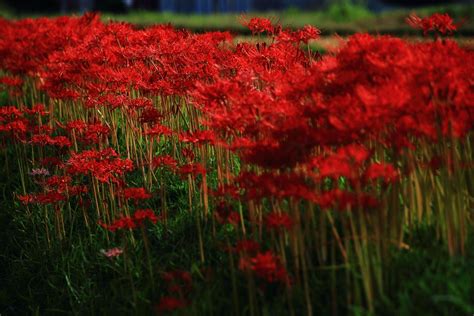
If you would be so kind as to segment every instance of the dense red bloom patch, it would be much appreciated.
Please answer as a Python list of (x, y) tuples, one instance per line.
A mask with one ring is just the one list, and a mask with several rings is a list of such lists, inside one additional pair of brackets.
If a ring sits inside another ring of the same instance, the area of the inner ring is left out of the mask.
[(257, 34), (265, 32), (270, 33), (270, 34), (274, 32), (275, 28), (272, 23), (269, 19), (263, 18), (254, 17), (247, 21), (246, 18), (242, 18), (242, 24), (248, 28), (252, 33), (253, 34)]
[(146, 188), (125, 188), (122, 193), (123, 197), (128, 200), (128, 199), (137, 200), (149, 199), (152, 196), (144, 189)]
[(155, 137), (163, 135), (168, 136), (170, 136), (172, 133), (171, 129), (158, 123), (154, 125), (144, 133), (147, 135)]
[(216, 138), (214, 132), (212, 131), (207, 130), (205, 131), (198, 131), (194, 133), (182, 133), (179, 137), (181, 142), (186, 143), (194, 143), (192, 144), (200, 143), (198, 144), (207, 143), (214, 143)]
[[(472, 167), (472, 161), (457, 151), (471, 138), (474, 125), (474, 53), (451, 40), (411, 42), (396, 37), (354, 33), (338, 49), (319, 56), (303, 45), (319, 38), (321, 31), (312, 25), (296, 30), (284, 29), (264, 17), (242, 21), (254, 33), (272, 37), (268, 42), (234, 44), (229, 33), (194, 34), (167, 26), (143, 28), (116, 22), (103, 23), (97, 15), (88, 14), (81, 17), (63, 17), (50, 19), (0, 20), (0, 87), (8, 91), (9, 105), (0, 107), (0, 146), (12, 146), (19, 157), (23, 189), (36, 184), (40, 189), (17, 197), (31, 212), (33, 208), (55, 209), (54, 223), (57, 233), (66, 235), (66, 225), (79, 222), (82, 215), (87, 226), (91, 218), (106, 230), (113, 232), (131, 230), (166, 219), (158, 230), (165, 237), (174, 226), (168, 224), (181, 201), (189, 201), (189, 216), (196, 220), (199, 237), (195, 241), (203, 243), (202, 233), (211, 228), (219, 241), (224, 236), (229, 255), (247, 276), (258, 278), (260, 285), (290, 284), (290, 274), (299, 280), (316, 269), (303, 266), (326, 256), (324, 247), (340, 248), (344, 258), (353, 245), (393, 240), (385, 231), (386, 225), (397, 225), (390, 214), (404, 214), (412, 211), (407, 205), (420, 200), (418, 188), (400, 204), (399, 195), (411, 181), (407, 176), (419, 171), (423, 187), (438, 186), (437, 176), (449, 179), (456, 172)], [(193, 283), (191, 274), (184, 270), (163, 273), (162, 283), (166, 290), (157, 306), (158, 313), (167, 312), (187, 306)], [(448, 15), (437, 14), (427, 18), (410, 17), (409, 23), (426, 34), (449, 35), (458, 27)], [(206, 258), (206, 245), (200, 244), (201, 262), (213, 262)], [(163, 215), (157, 215), (150, 207), (159, 200)], [(121, 248), (103, 252), (107, 257), (120, 256)], [(321, 257), (303, 252), (321, 248)], [(401, 226), (388, 229), (391, 235), (403, 231)], [(140, 202), (147, 206), (129, 213), (130, 203), (137, 209)], [(312, 232), (326, 227), (330, 220), (333, 230)], [(144, 245), (148, 254), (149, 241), (144, 233)], [(357, 224), (364, 221), (366, 225), (357, 233)], [(127, 238), (129, 234), (116, 234), (113, 238)], [(150, 259), (150, 275), (156, 269)], [(455, 196), (453, 203), (466, 200)], [(375, 231), (378, 222), (383, 229)]]
[(188, 164), (180, 166), (177, 172), (183, 176), (188, 175), (198, 176), (196, 175), (204, 175), (206, 174), (206, 170), (203, 166), (202, 164), (198, 163), (190, 163), (192, 164)]
[(85, 144), (95, 144), (99, 143), (105, 139), (109, 135), (110, 131), (109, 127), (100, 123), (91, 123), (89, 124), (81, 120), (76, 120), (67, 123), (66, 128), (70, 131), (74, 131), (74, 135), (77, 139)]
[(155, 214), (153, 210), (149, 209), (139, 209), (131, 216), (122, 216), (115, 220), (110, 224), (102, 223), (104, 222), (99, 221), (99, 225), (108, 230), (114, 232), (118, 230), (129, 229), (133, 229), (137, 227), (142, 226), (145, 220), (148, 220), (154, 224), (156, 224), (159, 218)]
[(173, 170), (177, 168), (178, 162), (172, 157), (168, 155), (164, 155), (166, 156), (161, 156), (153, 158), (152, 165), (155, 167), (163, 167), (165, 166)]
[(50, 204), (55, 204), (66, 200), (66, 196), (65, 195), (55, 191), (49, 191), (51, 192), (32, 194), (18, 196), (18, 198), (23, 204), (27, 204), (36, 203), (45, 205)]
[(143, 221), (147, 219), (155, 225), (159, 218), (155, 215), (154, 211), (150, 209), (138, 209), (140, 210), (136, 210), (133, 216), (133, 218), (137, 225), (142, 225)]
[(117, 176), (122, 175), (126, 172), (133, 170), (133, 165), (131, 160), (118, 158), (118, 154), (113, 149), (109, 148), (100, 151), (88, 150), (78, 153), (72, 153), (70, 158), (67, 163), (67, 172), (72, 175), (78, 174), (91, 175), (98, 180), (102, 182), (117, 182), (118, 180)]
[(63, 147), (69, 147), (71, 146), (71, 142), (67, 137), (63, 136), (59, 136), (53, 137), (46, 135), (33, 135), (30, 141), (33, 144), (41, 146), (49, 145)]
[(394, 165), (390, 164), (384, 163), (386, 164), (378, 163), (372, 163), (367, 169), (365, 173), (365, 178), (368, 180), (373, 180), (379, 178), (384, 179), (385, 182), (392, 182), (398, 179), (399, 175), (399, 174), (393, 166)]
[(408, 24), (416, 28), (419, 28), (423, 30), (424, 35), (431, 31), (435, 31), (439, 32), (444, 35), (447, 34), (451, 34), (457, 30), (457, 25), (454, 24), (452, 19), (447, 13), (443, 14), (435, 13), (429, 17), (421, 18), (415, 15), (411, 15), (407, 20)]

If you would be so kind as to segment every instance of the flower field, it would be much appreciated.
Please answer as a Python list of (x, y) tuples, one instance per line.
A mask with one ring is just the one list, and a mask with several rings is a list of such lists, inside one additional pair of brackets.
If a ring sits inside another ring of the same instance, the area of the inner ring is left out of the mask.
[[(1, 314), (133, 314), (224, 315), (408, 315), (418, 310), (410, 306), (417, 303), (427, 315), (474, 313), (473, 237), (474, 205), (473, 133), (474, 121), (474, 52), (447, 38), (459, 27), (448, 15), (436, 14), (427, 18), (409, 17), (406, 22), (433, 40), (413, 43), (397, 37), (355, 34), (324, 55), (311, 50), (308, 43), (319, 39), (321, 31), (312, 26), (290, 31), (265, 18), (241, 19), (258, 41), (235, 44), (229, 32), (195, 34), (166, 25), (139, 28), (127, 23), (102, 22), (97, 14), (76, 17), (0, 20), (0, 145), (2, 189), (2, 276), (7, 280), (0, 294)], [(443, 288), (445, 282), (424, 274), (431, 266), (415, 266), (418, 259), (454, 264), (458, 272), (470, 266), (470, 274), (451, 274), (465, 280), (464, 286)], [(394, 292), (417, 276), (429, 279), (423, 288), (436, 291), (415, 301)]]

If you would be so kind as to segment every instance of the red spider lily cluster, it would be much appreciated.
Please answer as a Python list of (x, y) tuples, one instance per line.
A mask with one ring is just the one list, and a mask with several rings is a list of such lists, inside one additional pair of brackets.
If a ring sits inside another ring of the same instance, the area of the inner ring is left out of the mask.
[(122, 193), (124, 198), (128, 200), (132, 199), (133, 200), (137, 200), (148, 199), (152, 196), (143, 188), (125, 188)]
[(115, 220), (111, 224), (107, 224), (100, 222), (99, 224), (104, 228), (112, 232), (119, 230), (127, 230), (134, 229), (143, 225), (144, 221), (148, 220), (154, 224), (156, 224), (159, 218), (155, 214), (153, 210), (149, 209), (139, 209), (131, 216), (123, 216)]
[(66, 172), (71, 175), (76, 175), (80, 174), (87, 175), (91, 175), (101, 182), (118, 181), (117, 175), (123, 175), (124, 173), (133, 169), (133, 164), (131, 160), (118, 158), (118, 154), (111, 148), (107, 148), (99, 151), (93, 150), (86, 150), (79, 153), (72, 153), (70, 158), (67, 162)]
[(425, 36), (430, 32), (438, 32), (442, 34), (451, 34), (457, 30), (458, 26), (454, 23), (452, 18), (447, 14), (440, 14), (436, 13), (429, 17), (421, 18), (414, 14), (407, 18), (407, 23), (416, 28), (422, 29)]
[(245, 239), (238, 242), (236, 246), (231, 250), (240, 254), (239, 268), (241, 271), (253, 273), (256, 277), (265, 282), (272, 283), (281, 283), (286, 285), (290, 285), (290, 278), (286, 270), (279, 257), (270, 251), (264, 252), (260, 250), (260, 245), (256, 242), (252, 240), (247, 240)]
[(159, 314), (166, 312), (170, 312), (184, 307), (188, 305), (189, 303), (186, 298), (191, 290), (193, 285), (192, 277), (190, 273), (186, 271), (172, 271), (170, 272), (166, 272), (162, 275), (162, 279), (165, 283), (167, 288), (168, 293), (172, 294), (174, 296), (165, 296), (161, 298), (159, 302), (155, 307)]
[(289, 278), (285, 269), (277, 257), (269, 251), (264, 253), (257, 253), (254, 257), (248, 258), (242, 257), (238, 267), (242, 270), (249, 270), (255, 273), (257, 277), (265, 281), (270, 283), (281, 282), (289, 284)]
[[(255, 34), (267, 33), (272, 42), (234, 44), (228, 32), (196, 34), (166, 26), (157, 26), (141, 29), (129, 24), (101, 21), (98, 15), (88, 14), (81, 17), (63, 17), (48, 19), (0, 20), (0, 86), (8, 93), (10, 105), (0, 107), (0, 143), (17, 151), (23, 191), (17, 198), (27, 207), (55, 205), (57, 232), (62, 239), (66, 234), (64, 215), (58, 207), (81, 208), (87, 226), (91, 219), (110, 232), (143, 228), (146, 221), (157, 224), (159, 219), (167, 220), (167, 180), (183, 181), (187, 189), (188, 215), (196, 218), (199, 235), (209, 220), (215, 234), (216, 226), (229, 225), (242, 239), (230, 253), (238, 256), (240, 270), (267, 283), (288, 285), (295, 274), (295, 280), (307, 279), (317, 257), (319, 264), (327, 264), (328, 248), (337, 246), (346, 265), (349, 252), (361, 257), (361, 239), (379, 242), (377, 249), (388, 249), (394, 239), (402, 245), (404, 220), (425, 215), (438, 195), (446, 197), (439, 179), (465, 184), (472, 166), (472, 156), (459, 148), (471, 148), (474, 119), (474, 53), (452, 41), (411, 42), (395, 37), (358, 34), (349, 37), (337, 50), (321, 56), (310, 52), (306, 45), (320, 36), (320, 31), (311, 25), (299, 30), (285, 29), (266, 19), (254, 18), (242, 22)], [(161, 313), (186, 306), (191, 279), (188, 274), (171, 273), (163, 277), (173, 295), (162, 297), (157, 308)], [(408, 23), (426, 32), (435, 31), (445, 35), (457, 30), (447, 14), (422, 19), (412, 16)], [(466, 228), (440, 224), (451, 254), (462, 252)], [(144, 204), (130, 216), (129, 202)], [(458, 197), (452, 204), (464, 209), (464, 197)], [(200, 243), (200, 261), (205, 263), (205, 246)], [(421, 194), (420, 183), (424, 184), (428, 194)], [(454, 242), (451, 233), (459, 237), (460, 243)], [(104, 255), (118, 256), (118, 250)]]

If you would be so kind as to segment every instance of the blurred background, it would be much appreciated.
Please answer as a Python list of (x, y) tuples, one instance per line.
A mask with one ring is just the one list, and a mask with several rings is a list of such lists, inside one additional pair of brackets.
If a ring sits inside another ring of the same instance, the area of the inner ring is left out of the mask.
[(244, 12), (258, 11), (260, 12), (278, 10), (286, 10), (290, 9), (301, 10), (321, 10), (336, 5), (350, 5), (361, 6), (373, 11), (378, 11), (396, 8), (405, 7), (431, 6), (445, 4), (460, 4), (473, 5), (474, 0), (40, 0), (2, 0), (0, 3), (17, 13), (36, 12), (59, 12), (63, 13), (72, 12), (97, 11), (123, 13), (132, 10), (146, 10), (166, 12), (206, 14), (215, 13)]
[(170, 23), (179, 28), (186, 28), (195, 32), (226, 30), (245, 37), (250, 33), (239, 21), (239, 16), (243, 13), (249, 16), (257, 16), (267, 17), (280, 23), (285, 27), (298, 28), (308, 24), (315, 25), (323, 31), (323, 35), (337, 34), (343, 36), (359, 32), (367, 32), (375, 34), (383, 34), (419, 36), (420, 32), (412, 29), (405, 22), (406, 17), (414, 12), (423, 17), (437, 12), (450, 14), (456, 22), (462, 22), (462, 26), (456, 36), (473, 38), (474, 34), (474, 0), (0, 0), (0, 16), (8, 18), (18, 18), (72, 14), (80, 14), (91, 11), (101, 11), (103, 19), (129, 22), (142, 26), (157, 24)]

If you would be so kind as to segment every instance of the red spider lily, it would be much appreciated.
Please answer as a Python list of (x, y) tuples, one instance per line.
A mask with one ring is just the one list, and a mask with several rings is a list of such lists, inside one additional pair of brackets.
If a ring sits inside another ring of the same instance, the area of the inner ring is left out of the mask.
[(30, 132), (34, 133), (32, 134), (45, 135), (50, 135), (54, 132), (54, 128), (48, 125), (43, 125), (39, 126), (37, 125), (33, 125), (32, 127), (31, 125)]
[(152, 102), (153, 101), (149, 99), (144, 97), (140, 97), (138, 98), (130, 99), (126, 105), (128, 107), (136, 109), (141, 108), (149, 108), (153, 106)]
[(248, 20), (244, 17), (241, 18), (241, 23), (249, 29), (252, 33), (253, 34), (257, 34), (261, 33), (266, 32), (270, 34), (274, 33), (275, 29), (275, 28), (270, 20), (265, 18), (257, 18), (255, 17)]
[(72, 178), (69, 176), (60, 176), (54, 175), (44, 181), (44, 185), (50, 190), (54, 190), (61, 194), (65, 194), (70, 197), (79, 195), (84, 194), (88, 192), (88, 187), (84, 185), (76, 185), (72, 184)]
[(31, 204), (35, 202), (35, 196), (30, 194), (26, 194), (28, 195), (18, 195), (17, 197), (20, 202), (25, 205)]
[[(314, 59), (301, 45), (319, 37), (320, 31), (311, 25), (299, 30), (284, 30), (267, 19), (256, 18), (244, 22), (254, 34), (269, 33), (274, 39), (269, 43), (231, 43), (228, 33), (193, 34), (166, 26), (137, 29), (131, 25), (112, 22), (103, 24), (97, 16), (88, 15), (80, 18), (66, 17), (61, 18), (12, 21), (0, 20), (0, 70), (9, 76), (0, 84), (17, 92), (22, 90), (24, 79), (26, 92), (38, 88), (55, 111), (49, 119), (43, 106), (0, 107), (1, 141), (65, 147), (72, 139), (81, 151), (73, 153), (65, 165), (60, 158), (47, 159), (49, 172), (66, 171), (66, 176), (36, 176), (33, 180), (45, 187), (43, 192), (18, 197), (22, 203), (56, 204), (76, 194), (79, 205), (87, 206), (86, 187), (77, 181), (87, 181), (78, 175), (93, 176), (97, 181), (119, 183), (123, 188), (125, 173), (132, 170), (132, 161), (120, 158), (114, 150), (84, 150), (83, 145), (96, 144), (103, 149), (112, 127), (119, 127), (114, 136), (143, 134), (150, 136), (127, 142), (127, 154), (136, 156), (140, 163), (155, 151), (164, 149), (154, 138), (171, 136), (173, 155), (181, 148), (182, 165), (169, 155), (152, 158), (150, 168), (167, 167), (184, 177), (205, 175), (207, 164), (221, 161), (223, 149), (231, 151), (231, 162), (236, 156), (241, 163), (218, 166), (219, 182), (217, 189), (211, 193), (218, 201), (238, 200), (243, 204), (257, 204), (258, 213), (265, 214), (267, 205), (305, 202), (326, 211), (373, 210), (388, 202), (382, 190), (395, 185), (402, 175), (420, 167), (418, 159), (413, 167), (405, 164), (404, 152), (413, 149), (416, 159), (421, 145), (437, 153), (440, 145), (460, 143), (472, 132), (474, 113), (472, 81), (474, 54), (453, 41), (411, 42), (393, 37), (358, 34), (351, 36), (334, 52)], [(242, 240), (234, 248), (241, 258), (240, 267), (267, 283), (288, 282), (287, 273), (275, 253), (260, 251), (258, 243)], [(120, 216), (110, 224), (100, 224), (112, 231), (142, 227), (148, 221), (155, 223), (160, 219), (151, 209), (140, 209), (130, 216)], [(427, 33), (450, 34), (458, 28), (447, 15), (435, 15), (425, 19), (412, 17), (409, 22)], [(263, 218), (266, 228), (281, 231), (296, 228), (289, 214), (274, 211)], [(226, 205), (213, 204), (218, 223), (240, 224), (240, 215)], [(65, 123), (68, 137), (60, 136), (52, 124), (57, 117), (90, 117), (92, 121), (76, 121)], [(443, 164), (449, 169), (469, 167), (468, 163), (449, 156), (433, 162), (433, 168)], [(143, 188), (130, 188), (127, 199), (141, 200), (150, 196)], [(193, 113), (187, 133), (181, 130), (181, 113)], [(203, 144), (217, 145), (218, 151), (210, 146), (208, 162), (198, 146)], [(184, 281), (180, 280), (167, 289), (182, 295)], [(31, 148), (35, 159), (43, 157), (43, 149)], [(377, 163), (374, 159), (386, 159), (392, 163)], [(114, 143), (122, 147), (121, 139), (114, 137)], [(202, 202), (207, 196), (203, 182)], [(139, 150), (145, 147), (150, 151), (143, 155)], [(169, 126), (179, 126), (175, 133)], [(422, 165), (431, 157), (423, 157)]]
[(241, 215), (237, 212), (232, 210), (229, 206), (222, 202), (217, 205), (215, 216), (217, 220), (220, 224), (230, 224), (235, 226), (239, 224), (241, 219), (240, 216)]
[(86, 129), (87, 125), (87, 123), (81, 120), (73, 120), (75, 121), (71, 121), (66, 124), (66, 128), (71, 131), (71, 130), (82, 131)]
[(168, 291), (175, 294), (180, 296), (178, 297), (185, 297), (192, 289), (193, 282), (191, 273), (184, 271), (176, 270), (178, 271), (174, 271), (166, 272), (162, 275), (162, 279), (166, 282), (166, 287)]
[[(63, 50), (66, 43), (77, 43), (85, 38), (90, 31), (95, 27), (100, 25), (100, 21), (98, 16), (88, 14), (82, 17), (78, 18), (61, 17), (53, 19), (26, 19), (2, 24), (2, 30), (4, 35), (2, 43), (9, 43), (9, 51), (2, 50), (1, 67), (7, 69), (14, 73), (36, 73), (46, 62), (51, 53)], [(19, 41), (12, 41), (14, 37), (18, 37)], [(40, 30), (38, 26), (41, 26), (42, 32), (35, 32)]]
[(345, 146), (338, 149), (337, 152), (340, 155), (345, 155), (350, 158), (355, 165), (356, 166), (360, 166), (368, 160), (371, 156), (371, 151), (370, 151), (364, 146), (356, 144), (350, 144), (352, 145)]
[(24, 135), (28, 130), (28, 122), (24, 120), (20, 119), (0, 125), (0, 132), (11, 132), (18, 136)]
[(5, 118), (12, 117), (14, 118), (23, 116), (23, 114), (19, 109), (14, 106), (3, 106), (5, 107), (0, 107), (0, 117), (2, 118), (2, 122)]
[(241, 172), (240, 176), (238, 177), (237, 182), (242, 189), (245, 189), (245, 197), (250, 200), (258, 200), (267, 197), (272, 197), (280, 199), (291, 197), (298, 199), (303, 199), (311, 201), (316, 199), (315, 193), (311, 189), (307, 182), (306, 178), (300, 175), (292, 173), (293, 174), (278, 174), (269, 172), (258, 175), (247, 172)]
[(68, 161), (66, 170), (69, 174), (74, 175), (76, 174), (91, 175), (101, 182), (118, 182), (117, 175), (122, 175), (126, 172), (131, 171), (133, 167), (132, 161), (128, 159), (122, 159), (118, 158), (118, 154), (113, 149), (109, 148), (100, 151), (88, 150), (78, 153), (72, 153), (71, 157)]
[(46, 135), (33, 135), (31, 138), (30, 143), (42, 146), (49, 145), (61, 147), (70, 147), (72, 144), (70, 140), (67, 137), (63, 136), (59, 136), (53, 137)]
[(357, 177), (357, 169), (355, 169), (349, 157), (346, 155), (341, 156), (336, 154), (337, 155), (332, 155), (326, 158), (320, 159), (314, 162), (319, 170), (319, 178), (331, 178), (336, 179), (340, 177), (345, 177), (349, 179), (353, 179)]
[(23, 112), (13, 106), (6, 106), (4, 107), (0, 107), (0, 132), (8, 133), (8, 138), (12, 133), (16, 139), (23, 139), (30, 128), (30, 123), (27, 119), (23, 117)]
[(142, 226), (144, 221), (148, 220), (154, 224), (158, 221), (158, 218), (151, 209), (139, 209), (135, 211), (134, 216), (122, 216), (115, 220), (110, 224), (102, 223), (104, 222), (99, 221), (99, 225), (108, 230), (112, 232), (119, 230), (134, 229), (138, 227)]
[(143, 221), (147, 219), (154, 224), (156, 224), (158, 220), (159, 219), (151, 209), (140, 209), (136, 210), (133, 216), (133, 218), (137, 225), (138, 226), (142, 225)]
[(29, 114), (35, 115), (44, 116), (49, 114), (49, 112), (48, 112), (43, 104), (36, 104), (30, 109), (25, 109), (25, 112)]
[(294, 223), (292, 219), (288, 214), (284, 213), (278, 214), (280, 213), (272, 212), (265, 217), (265, 226), (269, 229), (280, 230), (284, 229), (288, 231), (293, 227)]
[(42, 166), (47, 166), (52, 167), (57, 166), (61, 167), (63, 165), (63, 161), (60, 158), (56, 157), (47, 157), (43, 159), (42, 158), (41, 162), (40, 162)]
[(181, 133), (179, 136), (179, 140), (184, 143), (202, 144), (207, 143), (214, 143), (216, 139), (214, 132), (209, 130), (204, 130), (206, 131), (199, 131), (192, 133)]
[(286, 271), (279, 261), (278, 257), (277, 257), (269, 251), (263, 253), (258, 253), (255, 257), (251, 259), (252, 267), (251, 269), (260, 277), (264, 279), (269, 282), (273, 282), (278, 281), (287, 282), (288, 276)]
[(160, 301), (156, 307), (157, 312), (161, 314), (162, 313), (175, 311), (176, 310), (187, 306), (189, 304), (181, 299), (169, 296), (165, 296), (160, 299)]
[(188, 174), (195, 176), (200, 175), (204, 176), (206, 174), (206, 170), (201, 163), (192, 163), (190, 164), (183, 165), (178, 168), (178, 173), (183, 176), (190, 175)]
[(167, 136), (171, 136), (172, 134), (172, 133), (171, 129), (165, 126), (158, 123), (157, 123), (150, 128), (151, 129), (146, 130), (145, 135), (156, 137), (163, 135)]
[(211, 191), (211, 195), (220, 198), (227, 198), (238, 199), (240, 196), (240, 191), (238, 187), (234, 185), (224, 184), (226, 185), (219, 185), (215, 190)]
[(293, 32), (288, 30), (283, 31), (278, 35), (277, 39), (278, 41), (294, 43), (298, 43), (303, 42), (301, 43), (307, 44), (310, 40), (314, 40), (320, 38), (321, 31), (315, 27), (310, 25), (306, 25), (301, 29)]
[(140, 118), (140, 122), (145, 123), (154, 123), (154, 124), (158, 123), (158, 121), (162, 119), (162, 115), (156, 108), (152, 107), (148, 107), (144, 109), (143, 108)]
[(67, 191), (64, 192), (66, 192), (68, 196), (75, 196), (87, 193), (89, 190), (87, 186), (83, 185), (72, 185), (74, 186), (67, 187)]
[(8, 91), (8, 94), (13, 97), (14, 96), (20, 96), (22, 93), (21, 89), (23, 85), (23, 80), (20, 78), (13, 76), (2, 76), (4, 77), (0, 77), (0, 87), (4, 86), (6, 91)]
[(184, 271), (176, 270), (178, 271), (174, 271), (166, 272), (162, 275), (162, 279), (165, 281), (169, 292), (178, 293), (182, 296), (187, 293), (191, 291), (193, 282), (191, 273)]
[(55, 175), (53, 176), (52, 176), (45, 181), (45, 184), (50, 187), (65, 187), (71, 184), (72, 180), (73, 179), (69, 176), (61, 176)]
[(23, 85), (23, 81), (20, 77), (12, 76), (4, 76), (0, 77), (0, 85), (4, 85), (10, 87), (19, 88)]
[(345, 211), (349, 209), (353, 210), (356, 208), (360, 207), (364, 209), (373, 209), (379, 206), (379, 201), (374, 197), (368, 194), (364, 194), (362, 193), (358, 194), (338, 189), (332, 189), (332, 190), (324, 192), (320, 195), (315, 203), (319, 205), (323, 209), (331, 209), (331, 208), (336, 210)]
[(125, 188), (124, 190), (123, 188), (122, 196), (127, 200), (131, 199), (134, 200), (140, 200), (147, 199), (151, 198), (151, 194), (148, 193), (145, 189), (146, 188)]
[(177, 168), (178, 162), (172, 157), (168, 155), (164, 155), (166, 156), (160, 156), (153, 158), (152, 165), (154, 167), (161, 167), (165, 166), (173, 170), (174, 170)]
[(182, 155), (189, 161), (194, 161), (195, 157), (194, 151), (192, 149), (184, 147), (181, 150)]
[(370, 181), (371, 180), (375, 180), (380, 178), (386, 183), (391, 183), (397, 181), (399, 178), (399, 173), (394, 167), (392, 164), (384, 163), (374, 163), (369, 166), (365, 172), (365, 179)]
[(133, 98), (133, 99), (126, 95), (108, 94), (92, 97), (92, 93), (86, 100), (85, 106), (89, 108), (100, 107), (102, 106), (107, 107), (114, 109), (124, 107), (131, 111), (136, 110), (142, 108), (152, 108), (153, 106), (152, 101), (149, 99), (141, 97), (142, 98)]
[(89, 124), (83, 135), (79, 140), (87, 144), (96, 144), (101, 142), (102, 141), (107, 138), (107, 137), (110, 133), (110, 128), (107, 126), (97, 123), (95, 124)]
[(106, 139), (110, 132), (110, 128), (107, 126), (100, 123), (96, 123), (88, 124), (86, 122), (79, 120), (75, 120), (77, 121), (72, 121), (67, 123), (66, 128), (70, 131), (74, 131), (78, 141), (82, 142), (85, 144), (96, 144)]
[(268, 251), (263, 253), (259, 252), (254, 257), (250, 258), (243, 257), (240, 261), (239, 266), (240, 270), (249, 270), (255, 273), (257, 277), (269, 283), (281, 282), (285, 284), (289, 284), (289, 277), (286, 270), (280, 262), (279, 258), (270, 251)]
[(24, 204), (36, 203), (45, 205), (50, 204), (56, 204), (58, 203), (66, 200), (66, 196), (58, 192), (52, 191), (49, 192), (32, 194), (25, 196), (21, 196), (19, 197), (20, 201)]
[(424, 35), (427, 35), (429, 31), (439, 32), (444, 35), (451, 34), (458, 29), (458, 25), (454, 24), (452, 19), (447, 13), (443, 14), (435, 13), (429, 17), (421, 18), (414, 14), (410, 15), (406, 20), (409, 25), (415, 28), (422, 29)]
[(22, 195), (18, 196), (18, 198), (22, 203), (26, 205), (28, 204), (32, 204), (36, 203), (44, 205), (51, 204), (56, 204), (60, 202), (65, 201), (67, 200), (67, 196), (63, 193), (58, 190), (55, 191), (53, 190), (43, 193), (35, 193), (26, 195)]
[(99, 225), (108, 230), (112, 232), (119, 230), (133, 229), (137, 227), (136, 223), (133, 218), (129, 217), (122, 217), (117, 219), (111, 224), (107, 224), (99, 221)]

